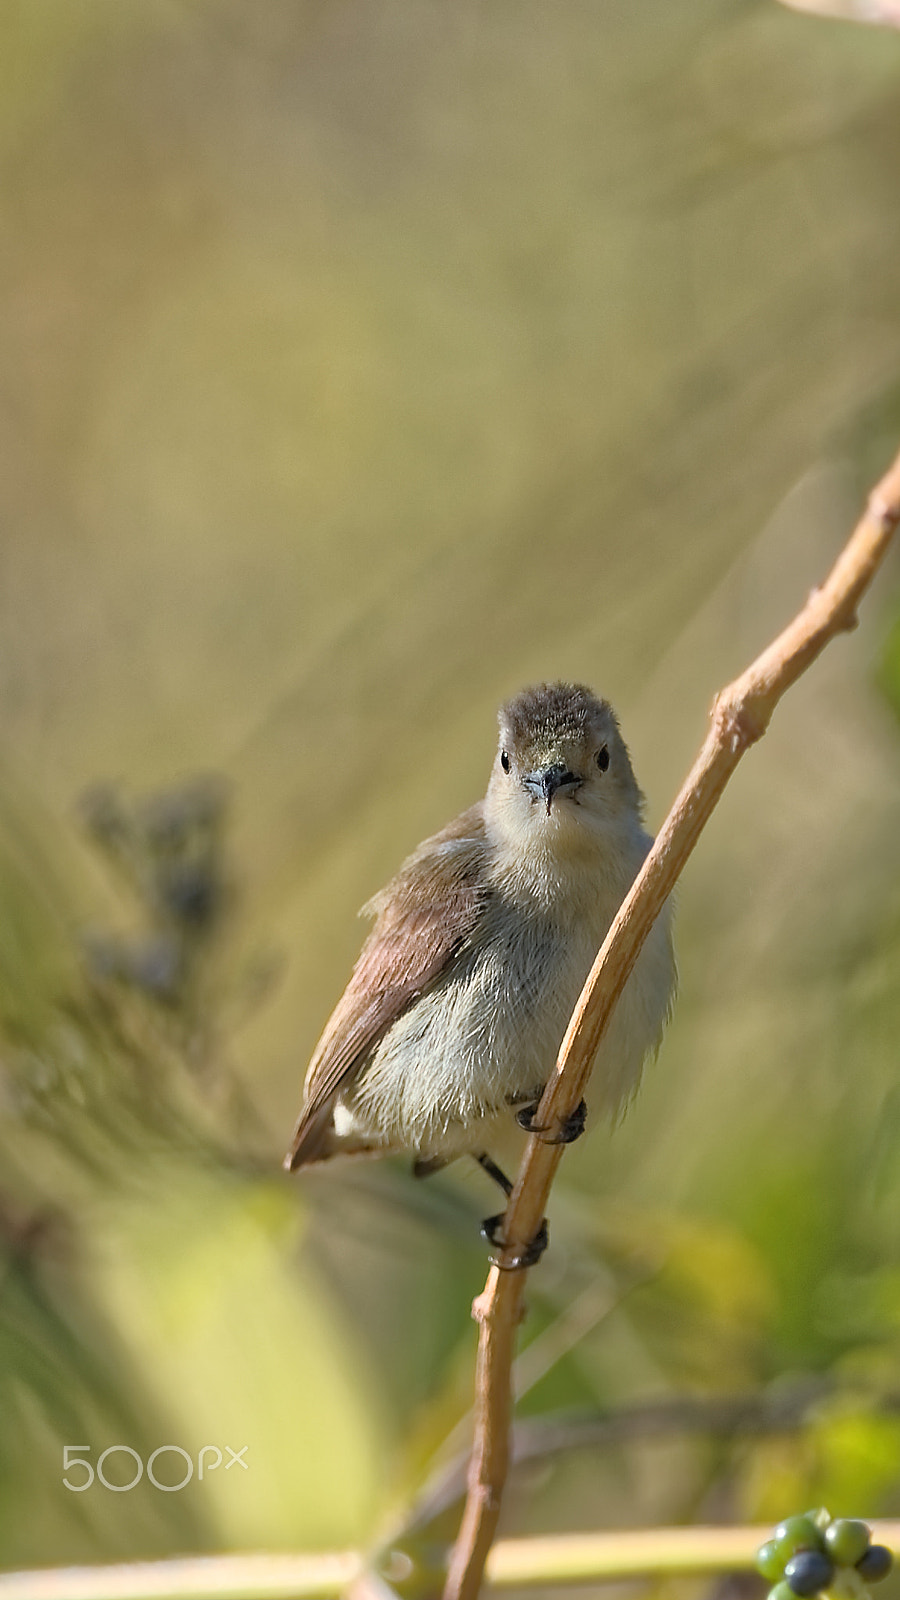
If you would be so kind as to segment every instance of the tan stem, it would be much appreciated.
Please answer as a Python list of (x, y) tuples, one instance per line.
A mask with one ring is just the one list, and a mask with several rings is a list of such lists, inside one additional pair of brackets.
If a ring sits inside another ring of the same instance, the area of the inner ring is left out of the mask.
[[(627, 1577), (660, 1575), (713, 1574), (754, 1569), (758, 1547), (773, 1534), (771, 1527), (724, 1527), (658, 1528), (555, 1536), (497, 1542), (489, 1556), (485, 1582), (491, 1588), (520, 1587), (620, 1580)], [(872, 1523), (872, 1540), (897, 1550), (900, 1522)]]
[[(90, 1567), (73, 1567), (0, 1573), (0, 1600), (332, 1600), (343, 1594), (370, 1593), (389, 1596), (394, 1592), (367, 1567), (355, 1551), (317, 1554), (260, 1554), (193, 1557)], [(636, 1576), (719, 1573), (753, 1569), (757, 1548), (772, 1533), (769, 1527), (703, 1527), (699, 1528), (661, 1528), (499, 1541), (490, 1553), (485, 1582), (493, 1589), (613, 1581)], [(896, 1551), (900, 1548), (900, 1522), (873, 1522), (872, 1539)]]
[[(857, 605), (884, 557), (900, 518), (900, 454), (872, 494), (864, 514), (823, 585), (812, 593), (793, 621), (741, 675), (717, 695), (707, 738), (598, 954), (571, 1019), (534, 1122), (545, 1129), (558, 1127), (581, 1100), (593, 1060), (618, 998), (651, 929), (744, 751), (765, 733), (777, 702), (834, 636), (855, 626)], [(515, 1331), (521, 1315), (524, 1272), (505, 1270), (538, 1231), (564, 1146), (530, 1138), (504, 1218), (502, 1252), (472, 1310), (479, 1322), (474, 1441), (469, 1465), (467, 1500), (444, 1591), (444, 1600), (476, 1600), (496, 1529), (507, 1470)]]

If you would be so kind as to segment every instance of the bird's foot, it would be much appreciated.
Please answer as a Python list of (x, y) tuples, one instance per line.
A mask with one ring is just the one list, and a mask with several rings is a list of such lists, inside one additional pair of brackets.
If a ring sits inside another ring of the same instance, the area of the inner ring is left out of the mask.
[[(549, 1144), (569, 1144), (578, 1139), (585, 1130), (587, 1111), (586, 1102), (582, 1099), (578, 1105), (560, 1125), (557, 1132), (551, 1137), (544, 1139)], [(516, 1114), (516, 1121), (525, 1131), (543, 1137), (549, 1133), (549, 1128), (535, 1123), (534, 1119), (539, 1105), (533, 1104), (521, 1108)]]
[(424, 1179), (441, 1170), (447, 1165), (447, 1159), (436, 1156), (430, 1157), (419, 1157), (414, 1159), (412, 1167), (413, 1176), (418, 1179)]
[[(549, 1226), (544, 1218), (537, 1233), (524, 1249), (510, 1259), (491, 1257), (492, 1264), (504, 1270), (523, 1270), (536, 1264), (543, 1254), (549, 1243)], [(505, 1248), (502, 1233), (502, 1226), (506, 1215), (502, 1213), (485, 1219), (481, 1226), (481, 1233), (488, 1243), (501, 1250)]]

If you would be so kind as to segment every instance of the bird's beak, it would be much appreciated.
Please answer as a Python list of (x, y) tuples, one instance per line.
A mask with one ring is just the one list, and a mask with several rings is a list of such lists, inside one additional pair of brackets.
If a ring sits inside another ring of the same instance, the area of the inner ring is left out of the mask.
[(560, 764), (556, 764), (549, 767), (537, 770), (525, 776), (523, 780), (524, 785), (535, 800), (543, 800), (546, 805), (547, 814), (550, 814), (553, 796), (561, 789), (573, 792), (583, 782), (579, 776)]

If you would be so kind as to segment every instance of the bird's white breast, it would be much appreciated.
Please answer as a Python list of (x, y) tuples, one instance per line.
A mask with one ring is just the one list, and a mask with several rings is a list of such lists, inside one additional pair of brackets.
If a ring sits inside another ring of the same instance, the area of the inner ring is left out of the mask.
[[(624, 848), (614, 852), (616, 871), (610, 871), (608, 853), (598, 852), (596, 859), (559, 860), (559, 854), (533, 855), (530, 879), (504, 872), (502, 860), (495, 864), (491, 895), (472, 940), (445, 975), (393, 1024), (334, 1116), (337, 1136), (367, 1139), (384, 1147), (447, 1156), (484, 1148), (488, 1127), (512, 1102), (536, 1098), (551, 1071), (571, 1012), (599, 947), (650, 843), (636, 825)], [(615, 1114), (636, 1087), (645, 1056), (657, 1047), (671, 1002), (675, 975), (666, 908), (652, 931), (625, 988), (598, 1053), (588, 1096), (591, 1108)]]

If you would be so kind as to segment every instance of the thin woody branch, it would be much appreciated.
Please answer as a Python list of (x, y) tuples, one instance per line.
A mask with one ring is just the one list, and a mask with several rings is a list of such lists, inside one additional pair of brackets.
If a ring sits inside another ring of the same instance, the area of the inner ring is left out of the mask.
[[(123, 1564), (0, 1573), (0, 1600), (335, 1600), (349, 1592), (386, 1596), (395, 1593), (354, 1551), (316, 1554), (257, 1554), (176, 1558)], [(499, 1591), (570, 1583), (599, 1582), (658, 1575), (707, 1574), (753, 1570), (757, 1547), (772, 1530), (765, 1527), (676, 1528), (620, 1532), (499, 1541), (492, 1551), (486, 1575), (488, 1588)], [(873, 1538), (895, 1550), (900, 1548), (900, 1521), (872, 1523)]]
[[(797, 616), (744, 673), (716, 696), (708, 736), (598, 954), (571, 1019), (534, 1122), (545, 1130), (558, 1128), (581, 1100), (595, 1054), (620, 994), (647, 937), (744, 751), (764, 735), (779, 699), (837, 634), (855, 628), (858, 603), (883, 559), (900, 520), (900, 454), (871, 495), (865, 512), (822, 587), (814, 590)], [(526, 1274), (508, 1269), (537, 1232), (564, 1146), (530, 1138), (504, 1219), (502, 1252), (472, 1310), (480, 1325), (476, 1377), (474, 1441), (469, 1466), (466, 1503), (443, 1600), (475, 1600), (496, 1529), (508, 1465), (512, 1401), (510, 1378)]]

